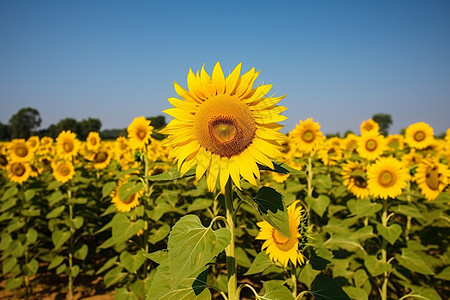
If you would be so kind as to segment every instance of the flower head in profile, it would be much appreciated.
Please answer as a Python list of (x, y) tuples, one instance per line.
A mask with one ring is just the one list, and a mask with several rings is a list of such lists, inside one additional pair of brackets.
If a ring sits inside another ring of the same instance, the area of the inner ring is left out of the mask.
[(367, 175), (366, 164), (355, 161), (349, 161), (342, 165), (342, 169), (343, 183), (351, 193), (359, 199), (363, 199), (369, 197), (369, 192), (367, 180)]
[(153, 127), (150, 125), (151, 121), (146, 119), (146, 118), (142, 116), (134, 119), (127, 129), (128, 133), (129, 142), (129, 146), (133, 149), (143, 149), (150, 139), (150, 137), (153, 132)]
[(267, 84), (253, 88), (253, 84), (259, 73), (253, 69), (240, 76), (241, 67), (240, 63), (226, 79), (219, 63), (214, 66), (211, 77), (203, 68), (195, 74), (190, 69), (187, 79), (188, 91), (175, 82), (175, 90), (182, 100), (175, 98), (169, 98), (169, 102), (175, 107), (163, 111), (175, 118), (160, 133), (169, 135), (164, 144), (172, 147), (170, 158), (174, 158), (182, 175), (192, 168), (196, 166), (196, 181), (206, 174), (207, 184), (210, 191), (215, 190), (218, 181), (222, 192), (230, 177), (237, 187), (240, 187), (240, 176), (255, 186), (260, 178), (260, 174), (257, 163), (273, 168), (272, 158), (278, 157), (280, 153), (280, 143), (286, 137), (278, 131), (283, 127), (277, 123), (287, 118), (279, 114), (287, 108), (275, 104), (285, 97), (270, 97), (266, 96), (272, 86)]
[[(139, 199), (143, 194), (143, 189), (131, 194), (127, 197), (125, 198), (121, 197), (121, 195), (120, 191), (121, 187), (128, 183), (126, 178), (120, 178), (117, 186), (111, 195), (112, 199), (112, 204), (113, 202), (115, 206), (118, 211), (123, 212), (128, 212), (133, 208), (139, 205)], [(134, 186), (130, 187), (134, 189)]]
[[(297, 263), (301, 265), (305, 263), (305, 258), (300, 249), (301, 247), (301, 241), (304, 238), (299, 230), (299, 226), (305, 224), (303, 219), (305, 216), (301, 207), (296, 205), (300, 202), (297, 200), (287, 208), (288, 212), (289, 221), (290, 237), (287, 237), (282, 234), (266, 221), (261, 221), (256, 224), (260, 227), (260, 231), (256, 238), (260, 240), (265, 240), (262, 246), (262, 250), (265, 249), (271, 260), (275, 262), (278, 262), (286, 268), (290, 260), (295, 267)], [(300, 231), (306, 231), (303, 227)]]
[(408, 170), (403, 167), (401, 162), (395, 158), (391, 157), (386, 157), (378, 159), (374, 164), (369, 166), (367, 170), (368, 182), (368, 187), (371, 195), (385, 199), (389, 198), (394, 198), (398, 196), (402, 193), (402, 189), (406, 187), (409, 177)]
[(418, 122), (408, 126), (405, 131), (405, 140), (408, 145), (412, 148), (419, 149), (425, 149), (433, 143), (434, 137), (433, 128), (425, 122)]
[(78, 154), (78, 153), (80, 146), (80, 141), (76, 138), (76, 134), (69, 130), (67, 131), (62, 131), (58, 136), (56, 139), (56, 147), (57, 153), (60, 158), (66, 159), (70, 159)]
[(424, 159), (418, 164), (417, 171), (414, 178), (420, 189), (422, 193), (428, 201), (434, 200), (444, 189), (448, 185), (450, 177), (450, 172), (447, 166), (441, 163), (435, 159), (427, 158)]

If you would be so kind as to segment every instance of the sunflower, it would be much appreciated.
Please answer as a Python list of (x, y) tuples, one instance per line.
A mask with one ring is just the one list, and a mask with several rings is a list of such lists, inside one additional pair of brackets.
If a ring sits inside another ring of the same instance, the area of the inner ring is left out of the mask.
[(401, 160), (404, 167), (411, 169), (418, 165), (423, 158), (423, 157), (422, 153), (418, 152), (413, 148), (409, 150), (411, 151), (410, 152), (402, 156)]
[(401, 150), (405, 149), (404, 148), (404, 139), (403, 135), (399, 135), (389, 135), (386, 139), (386, 143), (389, 148), (394, 151)]
[(373, 120), (371, 119), (369, 119), (364, 121), (360, 124), (360, 128), (361, 134), (363, 134), (367, 132), (371, 132), (373, 131), (377, 133), (379, 132), (379, 124)]
[(314, 122), (312, 118), (309, 118), (304, 121), (300, 120), (296, 127), (292, 130), (290, 134), (298, 150), (306, 154), (312, 153), (325, 138), (320, 130), (321, 125), (317, 122)]
[(418, 166), (417, 171), (415, 175), (415, 180), (417, 183), (423, 194), (428, 201), (432, 201), (442, 192), (449, 182), (450, 172), (447, 166), (438, 162), (437, 160), (427, 158), (421, 161)]
[(34, 152), (38, 149), (40, 145), (40, 141), (38, 136), (32, 136), (28, 138), (27, 143), (32, 151)]
[(196, 182), (206, 173), (208, 187), (211, 192), (216, 188), (216, 184), (219, 180), (222, 193), (229, 178), (240, 188), (240, 175), (253, 185), (257, 184), (255, 177), (259, 180), (260, 174), (257, 163), (273, 168), (273, 164), (270, 159), (280, 156), (280, 142), (286, 138), (279, 130), (283, 127), (275, 122), (286, 120), (285, 116), (279, 114), (287, 108), (274, 105), (285, 97), (264, 97), (269, 91), (272, 85), (263, 85), (253, 88), (253, 84), (259, 73), (252, 69), (240, 77), (241, 63), (236, 67), (226, 79), (219, 63), (214, 66), (211, 78), (202, 66), (201, 72), (195, 75), (190, 69), (187, 79), (188, 90), (183, 89), (180, 85), (175, 82), (175, 90), (183, 100), (175, 98), (169, 98), (169, 102), (176, 107), (163, 111), (175, 118), (160, 133), (170, 135), (165, 141), (165, 145), (173, 147), (169, 156), (177, 162), (181, 175), (185, 174), (188, 170), (196, 166)]
[(411, 148), (422, 149), (426, 148), (432, 144), (434, 137), (433, 128), (425, 122), (417, 122), (419, 123), (412, 124), (407, 127), (405, 133), (405, 141)]
[(78, 139), (76, 139), (76, 134), (68, 130), (69, 131), (64, 131), (60, 132), (60, 133), (56, 139), (56, 148), (58, 156), (59, 156), (64, 159), (70, 159), (75, 156), (76, 156), (80, 147), (80, 143)]
[(72, 163), (66, 160), (60, 160), (58, 161), (52, 161), (53, 176), (54, 176), (57, 181), (63, 183), (67, 182), (72, 179), (75, 173), (75, 171), (74, 167)]
[(139, 199), (142, 195), (143, 194), (143, 190), (141, 190), (131, 195), (126, 199), (121, 199), (119, 195), (120, 195), (119, 191), (121, 187), (122, 186), (127, 183), (127, 179), (123, 178), (120, 178), (118, 184), (115, 189), (111, 194), (112, 200), (117, 210), (121, 212), (128, 212), (133, 208), (139, 205)]
[(26, 181), (30, 176), (32, 171), (30, 164), (26, 162), (14, 161), (7, 165), (7, 174), (11, 181), (18, 183), (22, 183)]
[(389, 197), (394, 198), (402, 193), (402, 189), (407, 186), (407, 180), (409, 179), (408, 170), (402, 167), (402, 163), (393, 157), (388, 157), (384, 158), (381, 158), (367, 168), (368, 183), (368, 187), (371, 195), (386, 199)]
[(342, 146), (342, 150), (347, 154), (348, 154), (350, 157), (352, 153), (356, 152), (356, 150), (358, 146), (358, 141), (359, 137), (356, 135), (352, 133), (350, 133), (344, 138), (341, 144)]
[(13, 139), (9, 145), (8, 150), (9, 150), (9, 154), (11, 161), (23, 162), (27, 162), (32, 160), (34, 156), (34, 153), (30, 147), (26, 142), (24, 139)]
[(95, 151), (99, 149), (101, 141), (101, 139), (98, 132), (94, 132), (92, 131), (90, 132), (89, 132), (88, 136), (86, 139), (86, 143), (87, 149), (91, 151)]
[(262, 246), (262, 250), (266, 249), (266, 252), (272, 261), (281, 263), (286, 268), (290, 260), (295, 267), (298, 263), (301, 265), (305, 263), (305, 258), (300, 249), (299, 239), (303, 239), (303, 237), (299, 230), (300, 223), (304, 223), (303, 221), (304, 215), (301, 207), (296, 205), (300, 202), (297, 200), (287, 208), (289, 219), (290, 238), (288, 238), (283, 235), (266, 221), (262, 221), (257, 223), (261, 230), (255, 239), (261, 240), (265, 240)]
[(129, 146), (133, 149), (142, 149), (149, 140), (151, 135), (153, 131), (153, 127), (149, 125), (152, 121), (144, 119), (146, 118), (142, 116), (134, 119), (127, 129), (128, 133), (129, 142)]
[(367, 178), (367, 174), (366, 165), (362, 163), (354, 161), (349, 161), (343, 164), (342, 167), (343, 184), (346, 186), (349, 191), (359, 199), (363, 199), (369, 197), (369, 192)]
[(324, 165), (330, 166), (337, 165), (340, 160), (342, 159), (343, 155), (343, 153), (341, 147), (340, 139), (336, 137), (335, 137), (325, 140), (325, 142), (320, 145), (320, 147), (317, 152), (317, 156), (321, 159)]
[(385, 138), (376, 131), (367, 131), (361, 135), (358, 142), (358, 146), (357, 150), (360, 156), (368, 160), (374, 160), (381, 156), (386, 149), (386, 143)]
[(102, 169), (107, 167), (111, 161), (112, 157), (112, 153), (110, 149), (108, 147), (104, 146), (102, 147), (101, 147), (96, 151), (91, 154), (90, 159), (92, 161), (94, 168), (98, 169)]

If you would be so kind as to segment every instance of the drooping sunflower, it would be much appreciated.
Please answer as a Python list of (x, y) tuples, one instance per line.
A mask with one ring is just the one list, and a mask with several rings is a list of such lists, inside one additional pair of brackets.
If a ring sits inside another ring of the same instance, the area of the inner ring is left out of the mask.
[(379, 131), (379, 124), (373, 120), (371, 119), (370, 119), (363, 121), (360, 125), (360, 130), (361, 134), (363, 134), (367, 132), (371, 132), (374, 131), (378, 133)]
[(385, 157), (378, 160), (367, 168), (368, 183), (368, 187), (371, 195), (385, 199), (389, 197), (394, 198), (402, 193), (402, 189), (406, 187), (409, 177), (408, 170), (403, 167), (400, 161), (392, 157)]
[(73, 165), (70, 161), (64, 160), (54, 160), (56, 161), (52, 161), (52, 167), (53, 171), (52, 173), (54, 177), (58, 182), (65, 183), (72, 179), (75, 173), (75, 169)]
[(337, 165), (340, 160), (342, 159), (343, 155), (343, 153), (341, 147), (340, 139), (336, 137), (332, 137), (332, 138), (325, 140), (325, 142), (320, 144), (320, 146), (317, 152), (317, 156), (321, 159), (324, 165), (330, 166)]
[(22, 183), (26, 181), (30, 176), (32, 171), (32, 169), (29, 163), (25, 162), (15, 161), (11, 162), (7, 165), (7, 173), (10, 180), (17, 183)]
[(240, 176), (254, 185), (258, 184), (255, 178), (260, 179), (260, 174), (257, 163), (273, 168), (271, 159), (279, 156), (280, 141), (284, 140), (285, 136), (278, 131), (283, 127), (275, 122), (286, 120), (285, 116), (279, 114), (287, 108), (274, 105), (285, 97), (265, 97), (273, 85), (263, 85), (253, 88), (253, 84), (259, 73), (252, 69), (240, 77), (241, 63), (236, 67), (226, 79), (219, 63), (214, 66), (211, 78), (203, 68), (195, 75), (190, 69), (187, 79), (188, 91), (175, 82), (175, 90), (183, 100), (175, 98), (169, 98), (169, 102), (175, 107), (163, 111), (175, 118), (160, 133), (169, 135), (164, 144), (173, 147), (169, 156), (177, 162), (181, 174), (185, 174), (188, 170), (196, 166), (196, 182), (206, 173), (207, 185), (210, 191), (214, 190), (219, 180), (222, 193), (227, 182), (230, 177), (237, 187), (240, 187)]
[(317, 149), (318, 146), (324, 139), (323, 133), (320, 130), (321, 125), (317, 122), (313, 122), (313, 118), (309, 118), (304, 121), (300, 120), (296, 127), (292, 130), (290, 134), (293, 140), (296, 145), (298, 150), (306, 154), (310, 154), (312, 152)]
[(367, 178), (367, 172), (366, 165), (362, 163), (355, 161), (349, 161), (343, 164), (342, 167), (343, 184), (346, 186), (349, 191), (359, 199), (363, 199), (369, 197), (369, 192)]
[(87, 149), (91, 151), (95, 151), (98, 149), (99, 149), (101, 143), (101, 139), (98, 132), (97, 132), (91, 131), (93, 132), (89, 132), (88, 136), (86, 139), (86, 143)]
[(450, 172), (447, 166), (434, 159), (427, 158), (421, 161), (418, 166), (417, 171), (414, 178), (420, 188), (422, 193), (428, 201), (434, 200), (444, 189), (449, 183)]
[(151, 121), (146, 119), (146, 118), (142, 116), (134, 119), (127, 129), (128, 133), (129, 142), (129, 146), (133, 149), (142, 149), (149, 140), (154, 128), (151, 125), (150, 127)]
[(112, 157), (112, 153), (110, 149), (108, 147), (104, 146), (102, 147), (101, 147), (90, 155), (90, 160), (91, 160), (94, 167), (94, 168), (98, 169), (102, 169), (107, 167), (111, 161)]
[(76, 138), (76, 134), (68, 130), (69, 131), (64, 131), (60, 132), (60, 133), (56, 139), (56, 145), (57, 153), (60, 158), (66, 159), (70, 159), (75, 156), (77, 155), (80, 145), (80, 141)]
[(428, 124), (424, 122), (418, 122), (408, 126), (405, 131), (405, 141), (411, 148), (422, 149), (426, 148), (432, 144), (434, 137), (433, 128)]
[(360, 156), (368, 160), (374, 160), (381, 156), (386, 149), (386, 143), (385, 138), (376, 131), (367, 131), (361, 135), (358, 142), (358, 146), (357, 150)]
[(26, 142), (24, 139), (13, 139), (9, 145), (8, 148), (8, 153), (10, 157), (11, 161), (22, 162), (28, 162), (32, 160), (34, 156), (34, 153), (30, 147)]
[(133, 208), (139, 205), (139, 199), (142, 195), (143, 194), (143, 190), (141, 190), (137, 192), (132, 194), (126, 199), (122, 199), (121, 200), (119, 191), (121, 187), (122, 186), (127, 183), (127, 179), (125, 178), (120, 178), (118, 184), (115, 189), (111, 194), (112, 200), (117, 210), (121, 212), (128, 212)]
[(355, 152), (358, 146), (358, 142), (359, 138), (358, 136), (352, 133), (350, 133), (344, 138), (341, 144), (342, 146), (342, 150), (349, 156)]
[(289, 219), (290, 238), (286, 237), (273, 227), (269, 223), (265, 221), (258, 222), (257, 224), (260, 228), (260, 231), (256, 238), (259, 240), (265, 240), (262, 246), (262, 250), (266, 249), (266, 252), (272, 261), (281, 263), (286, 268), (290, 260), (295, 267), (297, 263), (301, 265), (305, 263), (305, 258), (300, 249), (300, 245), (299, 240), (304, 238), (299, 230), (299, 225), (304, 223), (302, 219), (304, 215), (301, 207), (296, 205), (300, 202), (297, 200), (287, 208)]

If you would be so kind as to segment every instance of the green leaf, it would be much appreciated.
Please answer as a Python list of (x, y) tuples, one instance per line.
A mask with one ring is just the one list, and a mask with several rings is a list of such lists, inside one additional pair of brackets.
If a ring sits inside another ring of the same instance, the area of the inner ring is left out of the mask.
[(49, 270), (59, 266), (64, 260), (64, 257), (59, 255), (58, 255), (54, 257), (51, 261), (48, 267)]
[(315, 176), (313, 180), (313, 184), (315, 188), (320, 189), (328, 190), (331, 189), (332, 185), (331, 179), (329, 175), (320, 174), (316, 176)]
[(313, 269), (311, 264), (309, 262), (302, 267), (299, 277), (299, 281), (300, 281), (305, 284), (308, 288), (310, 288), (312, 283), (316, 277), (320, 272), (321, 271)]
[(134, 255), (133, 255), (126, 251), (123, 251), (120, 255), (120, 261), (121, 265), (127, 269), (130, 273), (136, 273), (137, 271), (142, 265), (146, 260), (146, 259), (141, 250), (140, 250)]
[(76, 216), (73, 220), (73, 227), (76, 229), (80, 229), (82, 226), (84, 222), (84, 218), (81, 216)]
[(400, 225), (396, 224), (391, 225), (386, 227), (381, 224), (377, 224), (377, 230), (392, 246), (395, 242), (400, 236), (402, 232), (402, 229)]
[(358, 288), (362, 287), (368, 279), (368, 276), (366, 272), (362, 267), (361, 269), (359, 269), (355, 272), (353, 277), (355, 285)]
[(209, 267), (208, 266), (205, 270), (200, 273), (195, 279), (192, 285), (192, 289), (193, 289), (196, 296), (200, 295), (204, 290), (204, 289), (208, 287), (207, 281), (208, 271), (209, 271)]
[(414, 272), (426, 275), (434, 275), (433, 271), (429, 266), (422, 258), (421, 256), (416, 253), (412, 250), (407, 248), (403, 248), (401, 249), (402, 253), (401, 255), (397, 253), (395, 256), (400, 265)]
[(351, 299), (366, 300), (368, 300), (368, 295), (366, 291), (364, 289), (360, 288), (356, 288), (352, 286), (347, 286), (342, 289), (348, 294)]
[(284, 285), (284, 281), (278, 280), (269, 280), (271, 281), (267, 281), (263, 282), (263, 284), (264, 294), (259, 296), (258, 298), (264, 300), (268, 300), (281, 299), (285, 300), (294, 299), (293, 295), (292, 294), (289, 289), (285, 286)]
[(116, 288), (115, 291), (114, 295), (114, 299), (123, 300), (139, 300), (139, 297), (133, 293), (134, 292), (128, 290), (127, 287), (123, 287), (119, 288)]
[(343, 291), (341, 287), (333, 278), (320, 274), (319, 274), (314, 281), (312, 285), (310, 293), (314, 296), (315, 300), (332, 300), (330, 299), (337, 300), (350, 300), (350, 297)]
[(102, 198), (104, 198), (110, 196), (112, 192), (115, 188), (116, 186), (116, 182), (112, 181), (109, 181), (104, 184), (102, 188)]
[(352, 215), (355, 215), (360, 218), (366, 217), (373, 216), (379, 211), (382, 209), (382, 204), (374, 202), (373, 201), (372, 203), (370, 199), (352, 199), (347, 202), (347, 206), (349, 209)]
[(59, 265), (57, 269), (56, 270), (56, 274), (58, 275), (64, 272), (67, 268), (66, 264), (65, 263), (60, 265)]
[(270, 171), (282, 174), (299, 175), (303, 175), (306, 173), (303, 171), (301, 171), (291, 167), (284, 163), (277, 162), (273, 162), (274, 169), (272, 169), (266, 166), (258, 164), (259, 169), (262, 170), (266, 171)]
[(144, 254), (145, 257), (157, 263), (157, 264), (161, 264), (164, 262), (162, 261), (168, 260), (168, 254), (167, 250), (160, 250), (150, 253)]
[(397, 207), (393, 208), (393, 211), (397, 214), (401, 214), (403, 215), (412, 217), (416, 219), (423, 219), (425, 218), (421, 213), (417, 207), (410, 205), (400, 205)]
[(313, 251), (311, 257), (309, 261), (309, 264), (311, 264), (312, 269), (322, 271), (320, 270), (324, 270), (326, 268), (327, 264), (331, 263), (330, 261), (317, 255), (315, 251)]
[(324, 213), (330, 204), (330, 198), (326, 195), (320, 195), (316, 198), (308, 196), (304, 198), (306, 202), (312, 209), (315, 212), (321, 217), (322, 217)]
[[(163, 173), (151, 176), (146, 176), (145, 178), (151, 181), (173, 181), (173, 180), (182, 178), (176, 166), (175, 166)], [(195, 168), (191, 169), (192, 170), (187, 171), (183, 177), (187, 177), (194, 176), (196, 171)]]
[(2, 206), (1, 207), (0, 212), (3, 212), (8, 210), (13, 207), (15, 207), (17, 202), (17, 198), (9, 198), (7, 201), (3, 202)]
[(195, 215), (188, 215), (181, 218), (173, 227), (169, 237), (168, 246), (171, 278), (172, 282), (172, 286), (177, 286), (185, 278), (187, 278), (201, 269), (223, 250), (229, 244), (231, 237), (230, 231), (226, 228), (222, 228), (214, 231), (210, 228), (205, 228), (201, 223), (200, 219)]
[(12, 277), (7, 279), (5, 286), (6, 290), (10, 291), (11, 290), (19, 288), (22, 284), (23, 280), (23, 276), (19, 276), (21, 277)]
[(385, 263), (377, 259), (376, 256), (369, 255), (364, 259), (364, 264), (366, 268), (373, 277), (375, 277), (380, 275), (386, 272), (388, 272), (392, 270), (392, 265), (388, 264), (390, 263)]
[(88, 253), (88, 246), (87, 244), (83, 244), (74, 254), (74, 256), (76, 259), (83, 260), (85, 259)]
[(129, 220), (125, 213), (116, 213), (110, 223), (111, 228), (112, 226), (112, 237), (107, 240), (101, 245), (98, 247), (103, 248), (107, 248), (126, 241), (135, 235), (140, 229), (144, 228), (144, 220), (140, 219), (133, 221)]
[(27, 245), (27, 246), (35, 243), (37, 239), (38, 235), (37, 231), (33, 228), (29, 228), (26, 234), (26, 240), (25, 245)]
[(267, 255), (265, 251), (261, 251), (263, 252), (258, 253), (249, 269), (244, 275), (246, 276), (255, 274), (263, 272), (265, 270), (273, 264), (273, 263), (269, 256)]
[(434, 277), (434, 278), (441, 279), (445, 280), (450, 281), (450, 266), (448, 266), (438, 274), (435, 276)]
[(24, 264), (24, 268), (23, 273), (28, 276), (31, 276), (36, 274), (39, 268), (38, 261), (34, 259), (33, 259), (25, 265)]
[(27, 189), (24, 194), (25, 200), (25, 201), (29, 201), (34, 197), (36, 193), (36, 189)]
[(80, 266), (78, 265), (74, 265), (72, 266), (71, 275), (74, 279), (75, 278), (77, 277), (80, 271)]
[(54, 246), (54, 250), (56, 250), (60, 248), (66, 241), (68, 241), (71, 235), (72, 234), (68, 231), (65, 231), (57, 230), (52, 233), (52, 240), (55, 247)]
[(11, 235), (6, 233), (2, 233), (1, 235), (0, 242), (0, 250), (4, 251), (5, 250), (9, 247), (12, 241), (13, 241)]
[(57, 207), (51, 210), (46, 216), (47, 219), (56, 218), (60, 216), (64, 210), (66, 206), (62, 205), (62, 206)]
[(105, 285), (107, 288), (120, 282), (129, 274), (122, 272), (123, 268), (121, 267), (115, 267), (117, 268), (112, 269), (105, 274), (104, 281)]
[(119, 198), (122, 199), (128, 199), (134, 194), (141, 190), (143, 188), (143, 184), (140, 182), (136, 182), (138, 183), (131, 181), (133, 182), (128, 182), (120, 187), (119, 190)]
[(160, 241), (166, 238), (170, 232), (171, 228), (168, 224), (164, 223), (162, 226), (156, 229), (152, 229), (151, 231), (151, 235), (149, 236), (148, 241), (153, 244), (155, 244)]
[(3, 275), (4, 275), (8, 273), (15, 267), (17, 263), (17, 259), (14, 257), (10, 257), (4, 261), (3, 264), (3, 270), (2, 268)]
[(14, 196), (18, 193), (18, 190), (16, 185), (12, 186), (5, 191), (2, 196), (2, 202), (13, 197)]
[(101, 268), (97, 270), (96, 275), (101, 274), (101, 273), (115, 265), (116, 261), (118, 260), (118, 256), (114, 256), (107, 261), (104, 264)]
[(212, 199), (200, 198), (196, 198), (193, 203), (188, 206), (188, 208), (187, 212), (189, 213), (194, 211), (203, 210), (207, 209), (208, 208), (212, 205), (213, 201)]
[(271, 225), (283, 235), (287, 237), (290, 237), (289, 219), (286, 207), (282, 199), (282, 195), (273, 189), (269, 187), (262, 187), (254, 198), (250, 196), (245, 194), (240, 190), (236, 189), (237, 194), (241, 199), (257, 209), (262, 219), (269, 223)]

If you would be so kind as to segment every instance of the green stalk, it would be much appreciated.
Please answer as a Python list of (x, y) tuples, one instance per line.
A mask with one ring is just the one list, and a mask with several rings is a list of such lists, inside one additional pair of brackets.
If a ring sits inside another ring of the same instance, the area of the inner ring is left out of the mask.
[(312, 160), (311, 156), (308, 156), (307, 173), (307, 196), (311, 197), (312, 195), (313, 190), (312, 183), (313, 177), (312, 164)]
[(293, 285), (293, 287), (292, 294), (295, 299), (297, 296), (297, 279), (296, 270), (295, 266), (292, 266), (291, 278)]
[[(407, 221), (405, 231), (405, 238), (407, 242), (409, 239), (409, 235), (411, 224), (412, 218), (411, 216), (407, 216)], [(411, 205), (411, 185), (410, 181), (408, 181), (406, 189), (406, 194), (407, 200), (409, 205)]]
[(68, 258), (69, 264), (69, 268), (68, 281), (69, 279), (68, 286), (68, 298), (69, 300), (73, 299), (73, 279), (72, 275), (73, 271), (73, 255), (71, 252), (72, 247), (74, 242), (74, 236), (75, 230), (72, 226), (73, 222), (73, 204), (71, 200), (71, 192), (72, 191), (68, 190), (69, 213), (69, 218), (71, 225), (70, 230), (71, 236), (70, 234), (69, 245), (69, 254)]
[[(387, 300), (387, 296), (388, 278), (388, 272), (386, 271), (383, 276), (383, 282), (381, 292), (381, 299), (383, 300)], [(387, 227), (387, 223), (388, 219), (387, 214), (387, 200), (383, 200), (383, 204), (382, 219), (381, 219), (383, 227)], [(382, 255), (382, 261), (383, 263), (387, 263), (387, 242), (383, 236), (382, 239), (382, 247), (381, 251)]]
[(230, 244), (225, 248), (227, 265), (228, 283), (228, 300), (236, 300), (237, 293), (237, 278), (236, 271), (237, 265), (235, 257), (235, 246), (234, 227), (235, 229), (234, 220), (233, 195), (231, 178), (229, 178), (227, 183), (225, 187), (225, 197), (226, 213), (226, 217), (229, 229), (231, 233), (231, 237)]
[[(150, 188), (149, 187), (149, 180), (145, 177), (143, 181), (144, 187), (144, 194), (145, 198), (143, 202), (144, 204), (144, 213), (143, 217), (145, 224), (144, 222), (143, 243), (144, 247), (143, 249), (145, 254), (149, 254), (149, 245), (148, 241), (149, 235), (149, 231), (147, 211), (148, 207), (148, 200), (150, 196), (149, 193)], [(147, 152), (143, 152), (144, 160), (144, 176), (147, 177), (149, 172), (149, 162)], [(150, 261), (151, 260), (146, 260), (144, 263), (144, 266), (143, 275), (145, 279), (147, 276), (147, 272)]]

